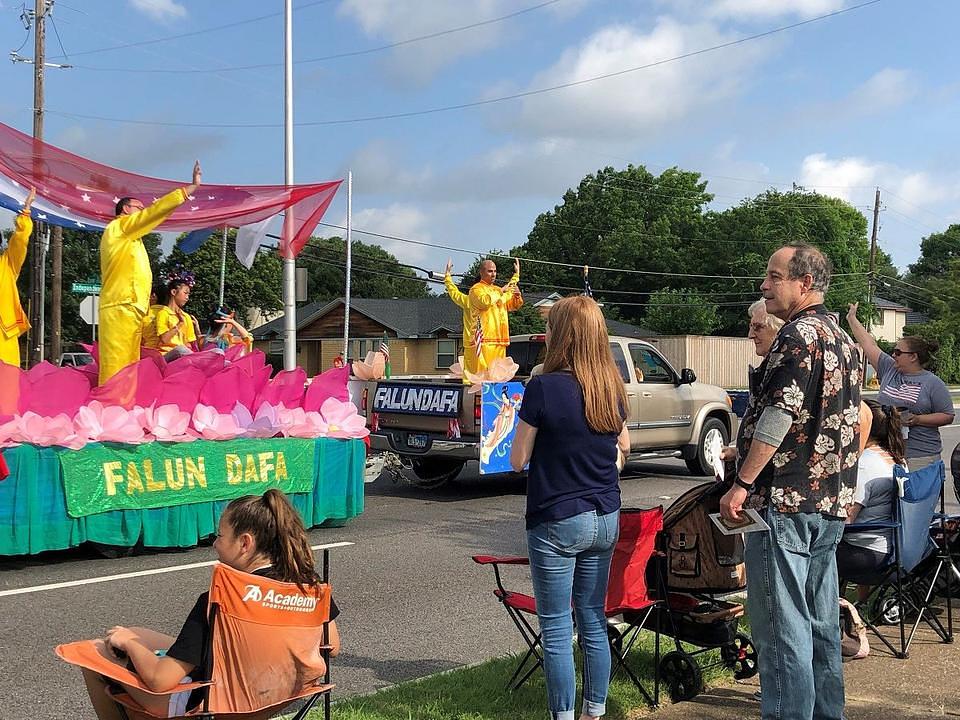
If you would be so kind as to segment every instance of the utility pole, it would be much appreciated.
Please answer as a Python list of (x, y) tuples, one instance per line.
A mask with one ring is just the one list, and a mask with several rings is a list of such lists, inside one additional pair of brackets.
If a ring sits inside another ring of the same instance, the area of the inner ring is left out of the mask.
[[(869, 263), (867, 298), (868, 312), (866, 328), (869, 333), (872, 327), (876, 257), (880, 200), (880, 190), (877, 186), (875, 196), (875, 204), (874, 204)], [(862, 372), (862, 386), (867, 387), (867, 361), (864, 353)]]
[[(31, 328), (28, 338), (28, 364), (31, 366), (43, 361), (43, 347), (44, 341), (42, 328), (44, 311), (43, 294), (45, 279), (45, 254), (42, 239), (42, 223), (36, 223), (31, 245), (32, 269), (30, 281), (30, 320)], [(33, 137), (40, 142), (43, 138), (43, 124), (45, 52), (45, 18), (48, 8), (47, 0), (35, 0), (34, 19), (35, 48), (33, 61), (34, 69)]]

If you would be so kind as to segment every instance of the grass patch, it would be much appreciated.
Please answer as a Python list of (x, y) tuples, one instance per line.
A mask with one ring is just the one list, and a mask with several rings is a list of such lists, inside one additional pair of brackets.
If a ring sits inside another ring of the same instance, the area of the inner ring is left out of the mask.
[[(541, 720), (546, 714), (546, 689), (542, 670), (538, 670), (518, 691), (507, 691), (505, 685), (521, 655), (497, 658), (481, 664), (399, 684), (374, 694), (337, 702), (332, 715), (339, 720), (498, 720), (509, 717), (518, 720)], [(605, 717), (611, 720), (632, 720), (646, 716), (650, 711), (641, 694), (625, 674), (621, 671), (610, 686)], [(629, 666), (645, 683), (648, 692), (653, 692), (653, 638), (651, 633), (643, 632), (628, 657)], [(707, 686), (730, 682), (733, 674), (722, 666), (705, 669), (702, 675)], [(697, 656), (698, 664), (707, 665), (719, 661), (719, 651), (713, 650)], [(661, 637), (661, 654), (676, 648), (671, 638)], [(669, 692), (661, 685), (661, 703), (670, 703)], [(314, 711), (309, 717), (313, 720), (320, 720), (323, 711)], [(579, 676), (579, 651), (575, 653)], [(684, 646), (685, 651), (696, 650), (694, 646)], [(580, 707), (579, 696), (576, 708)]]

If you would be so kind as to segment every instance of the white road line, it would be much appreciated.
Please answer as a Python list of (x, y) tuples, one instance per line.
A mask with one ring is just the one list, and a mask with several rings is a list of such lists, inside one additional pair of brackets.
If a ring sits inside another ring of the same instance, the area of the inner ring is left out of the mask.
[[(0, 591), (0, 597), (11, 596), (38, 592), (114, 581), (181, 571), (211, 566), (217, 564), (217, 560), (201, 562), (112, 575), (21, 588)], [(350, 546), (355, 543), (344, 541), (340, 542), (310, 546), (315, 551)]]

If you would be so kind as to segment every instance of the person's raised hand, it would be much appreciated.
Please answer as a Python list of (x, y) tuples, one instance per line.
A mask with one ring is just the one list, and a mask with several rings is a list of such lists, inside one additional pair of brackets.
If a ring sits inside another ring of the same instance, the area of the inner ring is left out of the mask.
[(858, 302), (848, 304), (848, 311), (846, 316), (849, 323), (857, 319), (857, 312), (859, 304)]
[(520, 266), (519, 259), (515, 257), (514, 262), (514, 273), (518, 275), (519, 275), (520, 271)]
[(196, 160), (193, 168), (192, 177), (192, 185), (200, 185), (202, 177), (202, 171), (201, 166), (199, 160)]
[(453, 266), (452, 258), (448, 258), (445, 268), (445, 274), (449, 276), (452, 272)]
[(24, 203), (22, 212), (29, 214), (32, 204), (36, 196), (36, 192), (35, 187), (31, 187), (28, 195)]

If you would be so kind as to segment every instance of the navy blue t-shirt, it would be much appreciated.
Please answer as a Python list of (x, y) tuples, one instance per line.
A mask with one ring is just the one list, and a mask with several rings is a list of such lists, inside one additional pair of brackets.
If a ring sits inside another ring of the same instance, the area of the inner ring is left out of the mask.
[(520, 419), (537, 429), (528, 475), (526, 525), (528, 529), (549, 520), (559, 520), (593, 510), (605, 515), (620, 508), (619, 474), (616, 466), (618, 433), (596, 433), (587, 425), (582, 388), (570, 372), (555, 372), (534, 377), (527, 384), (519, 414)]

